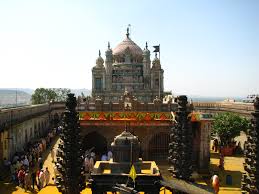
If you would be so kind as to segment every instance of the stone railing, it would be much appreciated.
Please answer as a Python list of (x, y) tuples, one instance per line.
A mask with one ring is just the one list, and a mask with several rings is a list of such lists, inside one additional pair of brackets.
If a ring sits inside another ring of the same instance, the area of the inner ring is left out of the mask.
[[(129, 111), (136, 111), (157, 112), (168, 112), (175, 111), (177, 108), (177, 104), (175, 103), (156, 103), (143, 103), (135, 102), (137, 103), (132, 103), (131, 106), (130, 110), (126, 110)], [(80, 104), (78, 110), (81, 111), (121, 111), (125, 110), (125, 106), (124, 102), (119, 102), (117, 103), (113, 102), (107, 103), (101, 102), (99, 103), (84, 103)]]
[(12, 108), (4, 109), (0, 109), (0, 131), (5, 129), (12, 125), (14, 125), (25, 121), (38, 116), (48, 113), (50, 114), (52, 110), (57, 110), (64, 109), (64, 103), (53, 103), (51, 104), (47, 104), (33, 105), (21, 107)]
[(208, 111), (221, 112), (232, 112), (241, 114), (245, 114), (250, 115), (251, 113), (254, 109), (254, 107), (252, 103), (244, 103), (232, 102), (234, 103), (226, 102), (193, 102), (194, 110)]

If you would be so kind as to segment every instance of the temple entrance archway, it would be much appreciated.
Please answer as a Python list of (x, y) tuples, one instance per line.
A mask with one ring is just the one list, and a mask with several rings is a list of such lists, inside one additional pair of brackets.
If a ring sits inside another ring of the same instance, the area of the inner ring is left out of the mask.
[(94, 132), (89, 133), (84, 137), (83, 142), (83, 149), (86, 150), (90, 149), (94, 147), (94, 150), (93, 150), (96, 154), (96, 155), (100, 156), (104, 153), (107, 153), (107, 142), (106, 138), (97, 132), (94, 131)]
[(169, 133), (160, 132), (160, 133), (154, 135), (149, 142), (148, 151), (149, 160), (162, 161), (163, 161), (167, 160), (168, 156), (169, 144)]

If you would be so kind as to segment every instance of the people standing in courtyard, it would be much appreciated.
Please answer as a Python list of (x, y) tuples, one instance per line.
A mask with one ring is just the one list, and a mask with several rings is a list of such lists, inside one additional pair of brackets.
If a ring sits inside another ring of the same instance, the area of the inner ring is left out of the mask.
[(218, 150), (218, 141), (219, 140), (215, 139), (213, 141), (213, 151), (217, 152)]
[(41, 156), (39, 156), (38, 161), (38, 165), (39, 169), (42, 169), (43, 167), (43, 160)]
[(19, 186), (24, 187), (24, 181), (25, 173), (23, 169), (24, 168), (21, 168), (18, 173)]
[(217, 174), (215, 174), (214, 176), (213, 174), (212, 181), (212, 186), (216, 194), (218, 194), (219, 190), (219, 178)]
[(23, 161), (23, 164), (26, 170), (30, 169), (29, 168), (29, 159), (28, 161), (27, 157), (26, 155)]
[(97, 155), (93, 152), (92, 151), (90, 155), (91, 157), (91, 159), (92, 157), (95, 163), (96, 156)]
[(87, 154), (84, 160), (84, 165), (86, 174), (87, 173), (89, 173), (89, 168), (90, 170), (89, 166), (90, 168), (90, 162), (89, 157)]
[(36, 182), (36, 170), (33, 170), (32, 174), (31, 175), (32, 187), (34, 191), (34, 187), (37, 183)]
[(107, 161), (108, 159), (107, 155), (104, 153), (103, 153), (101, 157), (101, 161)]
[(111, 151), (109, 150), (107, 154), (108, 158), (108, 162), (113, 156), (113, 155)]
[(89, 164), (89, 169), (90, 173), (93, 171), (94, 167), (94, 161), (93, 157), (90, 157)]
[(39, 177), (39, 190), (43, 188), (45, 179), (44, 175), (44, 171), (42, 170), (40, 170)]
[(45, 180), (45, 185), (46, 187), (49, 183), (50, 177), (50, 173), (48, 169), (48, 168), (47, 166), (44, 172)]
[(24, 181), (24, 185), (25, 191), (30, 189), (31, 183), (30, 179), (29, 170), (27, 170), (25, 174)]

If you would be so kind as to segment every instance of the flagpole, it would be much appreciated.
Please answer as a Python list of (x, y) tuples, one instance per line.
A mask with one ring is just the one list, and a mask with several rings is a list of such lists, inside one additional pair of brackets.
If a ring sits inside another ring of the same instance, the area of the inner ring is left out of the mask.
[(160, 52), (161, 48), (160, 47), (160, 43), (159, 46), (159, 62), (160, 60)]
[[(159, 88), (158, 87), (159, 92), (158, 90), (159, 94), (159, 99), (160, 99), (160, 69), (159, 72), (159, 84), (158, 86)], [(160, 55), (160, 54), (159, 53), (159, 55)]]
[[(159, 100), (160, 98), (160, 71), (161, 67), (159, 70)], [(160, 57), (160, 43), (159, 46), (159, 61), (161, 64)]]

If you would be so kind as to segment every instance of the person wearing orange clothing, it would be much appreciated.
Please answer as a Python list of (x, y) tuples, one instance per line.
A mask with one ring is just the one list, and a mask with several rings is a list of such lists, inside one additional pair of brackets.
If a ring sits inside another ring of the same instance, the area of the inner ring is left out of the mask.
[(216, 194), (218, 194), (219, 190), (219, 179), (218, 175), (214, 174), (216, 175), (213, 175), (212, 180), (212, 186)]

